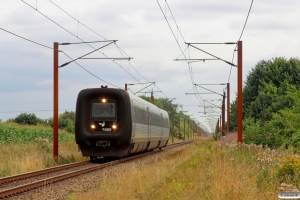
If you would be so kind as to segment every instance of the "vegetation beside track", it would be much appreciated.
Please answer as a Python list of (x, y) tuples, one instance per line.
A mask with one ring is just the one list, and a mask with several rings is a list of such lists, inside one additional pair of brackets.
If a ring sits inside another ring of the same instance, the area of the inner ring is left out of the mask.
[[(7, 143), (5, 144), (12, 143), (21, 143), (32, 142), (43, 139), (46, 140), (52, 141), (53, 139), (53, 131), (51, 127), (49, 126), (37, 125), (39, 126), (27, 125), (20, 125), (16, 123), (0, 123), (0, 143)], [(74, 142), (74, 135), (72, 135), (65, 131), (59, 131), (59, 141), (69, 141), (73, 140)]]
[[(147, 166), (134, 168), (129, 168), (113, 174), (108, 174), (99, 182), (97, 187), (85, 193), (73, 191), (67, 198), (72, 199), (163, 199), (275, 199), (280, 191), (296, 191), (300, 183), (300, 157), (288, 150), (278, 149), (277, 150), (253, 144), (244, 144), (241, 149), (238, 148), (235, 141), (231, 143), (225, 143), (214, 141), (213, 138), (198, 138), (194, 143), (183, 149), (173, 153), (165, 157), (157, 157), (156, 161)], [(57, 165), (53, 163), (51, 147), (52, 147), (50, 140), (40, 138), (31, 142), (3, 143), (0, 146), (0, 159), (5, 161), (0, 166), (0, 177), (44, 168)], [(84, 160), (77, 148), (72, 134), (69, 134), (68, 139), (60, 141), (60, 151), (59, 164)], [(30, 128), (39, 129), (36, 127), (28, 127)], [(178, 142), (176, 138), (174, 142)]]
[[(295, 153), (300, 151), (300, 122), (299, 124), (300, 116), (300, 62), (299, 58), (293, 58), (287, 59), (283, 57), (279, 57), (269, 60), (261, 60), (252, 70), (247, 76), (243, 90), (243, 125), (244, 141), (249, 144), (253, 143), (258, 145), (260, 144), (275, 148), (279, 148), (291, 149)], [(234, 132), (237, 128), (237, 98), (231, 105), (231, 117), (230, 130)]]
[(222, 143), (214, 141), (212, 138), (199, 138), (194, 143), (183, 149), (173, 153), (165, 158), (158, 158), (156, 162), (144, 167), (133, 169), (123, 170), (113, 176), (109, 175), (100, 180), (97, 187), (85, 193), (78, 193), (74, 192), (69, 194), (69, 199), (158, 199), (198, 199), (202, 200), (215, 199), (228, 199), (232, 200), (249, 199), (277, 199), (280, 191), (297, 191), (296, 186), (299, 182), (298, 178), (299, 174), (300, 160), (297, 155), (291, 155), (288, 151), (278, 150), (273, 150), (252, 144), (250, 145), (244, 144), (243, 148), (238, 148), (236, 142), (230, 143)]
[(25, 125), (19, 125), (15, 123), (6, 122), (8, 123), (0, 123), (0, 160), (2, 161), (0, 167), (0, 177), (12, 175), (27, 172), (57, 165), (58, 164), (62, 164), (85, 160), (87, 159), (82, 156), (75, 142), (74, 134), (69, 133), (65, 131), (59, 131), (59, 155), (57, 164), (53, 161), (52, 148), (52, 140), (53, 132), (51, 126), (39, 125), (35, 126)]

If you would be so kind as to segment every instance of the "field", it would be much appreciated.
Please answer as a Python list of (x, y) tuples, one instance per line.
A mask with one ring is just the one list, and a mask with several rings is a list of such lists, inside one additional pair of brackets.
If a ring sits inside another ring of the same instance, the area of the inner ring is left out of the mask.
[[(52, 127), (46, 126), (37, 126), (21, 125), (14, 123), (0, 123), (0, 160), (6, 160), (0, 164), (0, 177), (23, 173), (63, 164), (79, 161), (87, 160), (90, 158), (83, 157), (79, 151), (73, 134), (60, 130), (59, 133), (59, 151), (58, 164), (53, 161), (52, 147), (53, 135)], [(174, 142), (180, 142), (175, 137)]]
[[(0, 160), (4, 161), (6, 162), (1, 162), (0, 169), (0, 177), (27, 172), (57, 165), (57, 163), (53, 162), (52, 149), (52, 128), (43, 126), (26, 126), (13, 123), (0, 123)], [(58, 164), (63, 164), (77, 161), (86, 160), (86, 158), (82, 157), (76, 145), (74, 135), (63, 131), (59, 131), (59, 153)]]
[[(243, 144), (242, 148), (238, 147), (235, 140), (231, 141), (229, 135), (226, 141), (215, 141), (210, 137), (200, 137), (192, 144), (163, 158), (158, 159), (154, 162), (144, 166), (130, 167), (113, 175), (109, 174), (97, 184), (96, 188), (83, 192), (73, 192), (69, 194), (68, 199), (167, 199), (277, 199), (279, 191), (297, 191), (300, 183), (300, 156), (291, 153), (287, 150), (273, 149), (252, 144)], [(57, 165), (52, 158), (52, 127), (34, 126), (20, 126), (16, 124), (0, 123), (1, 152), (0, 157), (2, 161), (0, 167), (0, 177), (31, 171)], [(59, 155), (58, 164), (86, 160), (78, 150), (74, 139), (74, 135), (60, 130), (59, 145)]]

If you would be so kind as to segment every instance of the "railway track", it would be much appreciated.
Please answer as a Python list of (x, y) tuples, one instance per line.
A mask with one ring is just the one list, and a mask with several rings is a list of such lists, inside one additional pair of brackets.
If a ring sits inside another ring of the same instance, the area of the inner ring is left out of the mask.
[[(152, 151), (127, 157), (112, 161), (101, 164), (97, 163), (93, 163), (89, 161), (80, 162), (49, 168), (42, 170), (27, 173), (6, 177), (0, 179), (0, 199), (11, 197), (37, 188), (46, 186), (47, 185), (73, 177), (86, 173), (90, 172), (104, 168), (121, 163), (137, 159), (141, 157), (160, 152), (159, 150)], [(193, 141), (188, 141), (169, 145), (162, 150), (165, 150), (183, 145), (191, 143)]]

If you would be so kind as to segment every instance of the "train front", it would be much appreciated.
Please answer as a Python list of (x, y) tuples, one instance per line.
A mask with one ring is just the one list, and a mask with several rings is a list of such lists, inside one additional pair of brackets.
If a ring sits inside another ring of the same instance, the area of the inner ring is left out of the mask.
[(83, 156), (89, 156), (93, 158), (101, 156), (106, 157), (119, 157), (126, 156), (129, 151), (132, 135), (131, 136), (132, 127), (130, 100), (128, 92), (120, 89), (106, 88), (95, 88), (91, 89), (86, 89), (81, 91), (78, 95), (76, 107), (75, 128), (75, 133), (76, 141), (81, 151)]

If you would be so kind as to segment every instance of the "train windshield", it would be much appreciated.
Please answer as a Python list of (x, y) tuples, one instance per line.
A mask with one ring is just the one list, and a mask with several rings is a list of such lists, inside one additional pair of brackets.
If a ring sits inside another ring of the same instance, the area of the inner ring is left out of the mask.
[(115, 117), (115, 103), (92, 103), (92, 117)]

